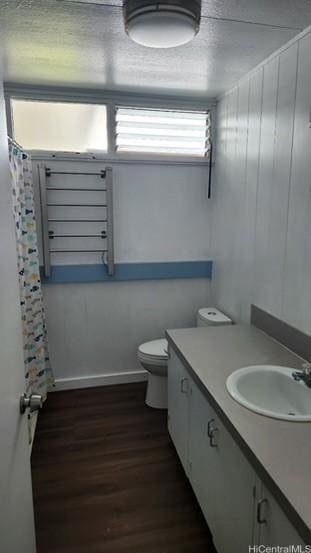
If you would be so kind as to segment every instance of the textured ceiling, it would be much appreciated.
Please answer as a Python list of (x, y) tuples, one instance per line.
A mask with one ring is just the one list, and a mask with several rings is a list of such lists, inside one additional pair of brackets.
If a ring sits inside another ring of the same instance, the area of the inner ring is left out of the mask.
[(0, 0), (0, 22), (6, 81), (19, 83), (97, 88), (112, 90), (214, 97), (230, 87), (235, 81), (304, 28), (311, 23), (311, 1), (305, 0), (203, 0), (201, 29), (197, 37), (189, 44), (168, 50), (154, 50), (133, 43), (124, 32), (122, 16), (121, 0), (89, 0), (85, 3), (81, 0)]

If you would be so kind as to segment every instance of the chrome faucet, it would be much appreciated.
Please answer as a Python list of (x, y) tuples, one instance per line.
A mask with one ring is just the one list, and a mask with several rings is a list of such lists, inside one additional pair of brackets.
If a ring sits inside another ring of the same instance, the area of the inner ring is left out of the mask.
[(311, 363), (303, 363), (301, 371), (294, 372), (292, 373), (292, 377), (297, 381), (302, 381), (306, 384), (305, 385), (311, 388)]

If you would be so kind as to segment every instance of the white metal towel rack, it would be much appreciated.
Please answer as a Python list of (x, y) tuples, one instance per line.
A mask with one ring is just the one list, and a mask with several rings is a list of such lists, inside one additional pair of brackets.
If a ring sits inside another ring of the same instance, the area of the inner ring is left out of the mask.
[[(44, 273), (47, 278), (51, 275), (51, 255), (61, 253), (100, 253), (102, 261), (106, 265), (108, 276), (114, 275), (114, 252), (113, 229), (113, 195), (112, 168), (108, 167), (97, 172), (63, 171), (50, 168), (41, 163), (37, 165), (40, 191), (42, 230)], [(54, 175), (97, 176), (105, 182), (104, 186), (91, 187), (85, 186), (79, 187), (73, 186), (53, 185), (51, 179)], [(51, 241), (55, 239), (67, 239), (69, 238), (77, 239), (82, 238), (92, 238), (105, 240), (104, 248), (92, 247), (78, 247), (73, 249), (65, 247), (51, 248)], [(93, 201), (85, 203), (74, 201), (75, 192), (103, 192), (104, 200), (100, 203)], [(50, 229), (51, 224), (56, 223), (77, 223), (81, 229), (77, 232), (58, 232)], [(50, 201), (49, 195), (50, 191), (55, 193), (62, 192), (72, 192), (73, 201)], [(67, 217), (63, 209), (60, 214), (50, 217), (50, 208), (73, 208), (77, 208), (78, 214), (73, 217)], [(93, 208), (97, 214), (99, 210), (106, 215), (93, 218), (79, 216), (80, 208)], [(84, 232), (83, 227), (84, 223), (102, 223), (106, 227), (100, 231), (88, 233)]]

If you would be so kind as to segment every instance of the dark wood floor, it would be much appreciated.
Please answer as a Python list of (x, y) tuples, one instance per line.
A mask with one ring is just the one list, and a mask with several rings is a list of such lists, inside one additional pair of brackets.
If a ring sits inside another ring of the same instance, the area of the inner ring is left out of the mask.
[(211, 537), (187, 479), (184, 474), (167, 431), (166, 412), (150, 409), (144, 404), (145, 384), (133, 384), (53, 393), (49, 395), (48, 401), (40, 415), (32, 455), (33, 486), (38, 553), (214, 553)]

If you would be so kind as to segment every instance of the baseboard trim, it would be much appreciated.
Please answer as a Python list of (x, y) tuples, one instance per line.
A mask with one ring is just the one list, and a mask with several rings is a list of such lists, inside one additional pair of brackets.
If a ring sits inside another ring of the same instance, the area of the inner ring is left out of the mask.
[(146, 381), (148, 376), (147, 371), (141, 370), (131, 371), (114, 373), (110, 373), (98, 375), (93, 375), (55, 379), (55, 386), (52, 391), (57, 391), (77, 389), (112, 385)]

